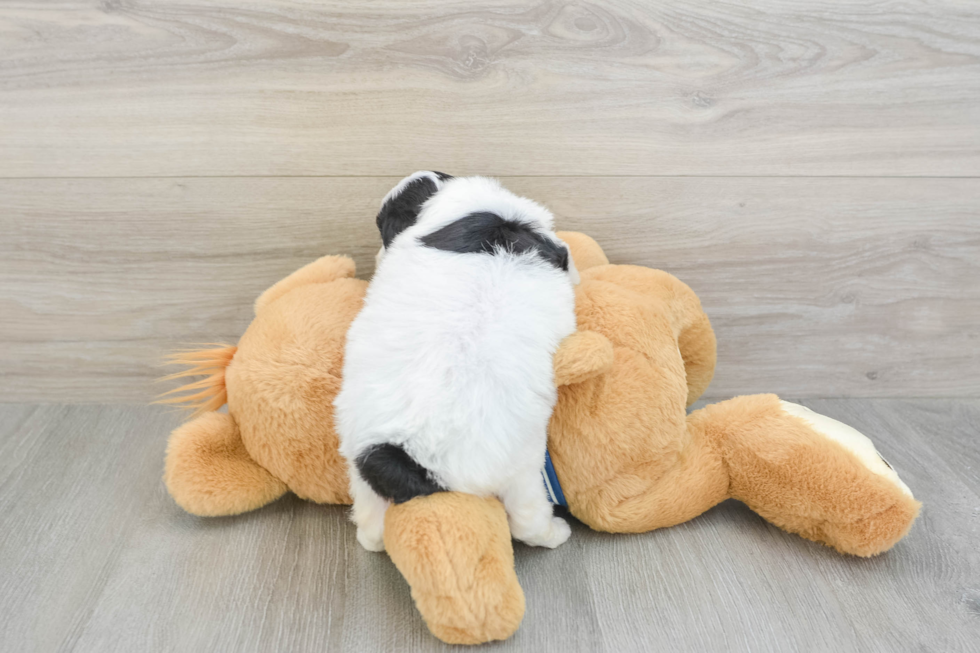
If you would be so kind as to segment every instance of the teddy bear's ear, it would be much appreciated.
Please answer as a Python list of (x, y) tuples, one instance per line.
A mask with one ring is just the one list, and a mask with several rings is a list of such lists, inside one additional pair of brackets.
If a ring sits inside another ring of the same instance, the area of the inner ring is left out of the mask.
[(423, 204), (433, 195), (439, 191), (447, 180), (451, 180), (452, 176), (436, 171), (418, 171), (400, 181), (384, 198), (376, 220), (382, 239), (384, 247), (388, 247), (398, 234), (415, 223)]
[(556, 235), (567, 244), (576, 268), (580, 272), (599, 265), (605, 265), (609, 263), (608, 259), (602, 249), (596, 241), (585, 234), (579, 232), (559, 231)]
[(565, 338), (561, 343), (553, 358), (555, 386), (569, 385), (582, 382), (609, 371), (614, 363), (614, 349), (612, 343), (603, 335), (593, 331), (580, 330)]
[(343, 278), (354, 278), (356, 271), (355, 262), (347, 256), (339, 256), (329, 255), (322, 257), (291, 274), (268, 289), (257, 299), (254, 305), (254, 310), (256, 314), (279, 298), (296, 288), (304, 285), (316, 283), (324, 283)]

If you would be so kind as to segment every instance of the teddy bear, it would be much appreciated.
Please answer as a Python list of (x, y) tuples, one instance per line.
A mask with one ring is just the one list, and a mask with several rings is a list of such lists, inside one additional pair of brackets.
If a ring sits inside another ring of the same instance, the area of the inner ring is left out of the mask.
[[(640, 266), (610, 264), (600, 246), (584, 233), (561, 232), (582, 279), (576, 290), (577, 331), (562, 342), (553, 359), (558, 398), (549, 427), (547, 471), (542, 477), (553, 499), (590, 528), (613, 533), (640, 533), (688, 521), (728, 498), (739, 500), (774, 525), (847, 554), (870, 556), (887, 551), (908, 532), (921, 506), (869, 439), (851, 427), (771, 395), (740, 396), (687, 413), (713, 379), (717, 343), (710, 323), (693, 290), (668, 273)], [(255, 318), (236, 346), (178, 353), (171, 360), (187, 368), (166, 378), (206, 377), (176, 389), (167, 401), (195, 408), (195, 416), (170, 434), (163, 477), (172, 498), (188, 512), (203, 516), (233, 515), (258, 508), (289, 492), (318, 503), (349, 504), (348, 481), (333, 425), (333, 400), (340, 388), (345, 335), (364, 298), (368, 282), (356, 278), (352, 259), (326, 255), (270, 287), (255, 302)], [(384, 548), (411, 587), (413, 598), (432, 634), (448, 643), (474, 644), (508, 638), (520, 625), (526, 603), (514, 569), (512, 544), (503, 505), (495, 498), (442, 492), (390, 506), (385, 517)]]

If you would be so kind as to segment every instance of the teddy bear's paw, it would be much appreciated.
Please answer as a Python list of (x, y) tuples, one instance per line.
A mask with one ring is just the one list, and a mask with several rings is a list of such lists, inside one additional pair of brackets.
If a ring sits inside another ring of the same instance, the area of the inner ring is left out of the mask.
[(886, 478), (908, 496), (912, 496), (910, 489), (899, 477), (897, 473), (878, 451), (870, 439), (852, 427), (824, 415), (815, 412), (805, 406), (785, 401), (780, 401), (783, 411), (806, 422), (816, 434), (833, 441), (842, 446), (854, 455), (869, 471)]
[(385, 550), (383, 535), (383, 530), (373, 529), (357, 527), (357, 539), (363, 548), (372, 552), (381, 552)]
[(559, 517), (552, 517), (548, 529), (540, 535), (522, 538), (522, 541), (531, 546), (539, 546), (554, 549), (568, 540), (571, 534), (571, 528), (565, 520)]

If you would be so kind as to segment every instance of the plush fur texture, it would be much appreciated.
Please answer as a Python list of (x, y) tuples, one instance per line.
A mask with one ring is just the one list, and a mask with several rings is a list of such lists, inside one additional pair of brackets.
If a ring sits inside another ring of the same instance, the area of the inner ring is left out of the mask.
[(242, 513), (258, 508), (282, 496), (288, 489), (284, 483), (254, 461), (245, 448), (235, 420), (227, 414), (210, 412), (191, 421), (174, 431), (168, 444), (164, 478), (167, 486), (179, 505), (186, 510), (202, 516), (216, 516)]
[[(339, 441), (333, 424), (333, 400), (339, 390), (346, 330), (360, 309), (368, 283), (353, 278), (356, 269), (351, 258), (328, 255), (296, 271), (263, 293), (255, 304), (256, 316), (229, 359), (213, 350), (202, 350), (198, 356), (185, 356), (192, 371), (200, 360), (221, 361), (223, 373), (208, 376), (213, 394), (228, 392), (228, 416), (212, 412), (195, 418), (172, 433), (168, 449), (165, 480), (169, 491), (180, 506), (192, 513), (206, 516), (235, 514), (260, 507), (281, 495), (287, 488), (303, 498), (322, 503), (350, 503), (345, 462), (338, 452)], [(184, 393), (190, 385), (176, 390)]]
[[(335, 402), (341, 454), (348, 460), (358, 539), (367, 550), (383, 550), (384, 513), (391, 500), (401, 501), (413, 491), (430, 495), (433, 485), (479, 496), (497, 496), (504, 502), (513, 536), (529, 544), (555, 547), (571, 533), (565, 521), (554, 517), (539, 475), (544, 463), (548, 423), (557, 395), (553, 379), (553, 357), (562, 339), (575, 331), (574, 290), (566, 246), (552, 233), (553, 218), (545, 208), (505, 190), (496, 181), (480, 177), (440, 179), (418, 172), (396, 186), (408, 193), (423, 181), (431, 191), (414, 221), (399, 211), (399, 226), (411, 223), (389, 241), (362, 308), (348, 331), (342, 389)], [(381, 445), (394, 445), (407, 456), (388, 455), (383, 463), (390, 478), (366, 477), (364, 452)], [(388, 195), (381, 210), (400, 203), (401, 194)], [(379, 226), (386, 231), (385, 216), (379, 216)]]
[(611, 369), (615, 361), (613, 345), (604, 337), (592, 331), (578, 331), (564, 340), (561, 347), (554, 357), (555, 382), (557, 386), (576, 384), (605, 373)]
[(514, 569), (513, 551), (504, 510), (499, 501), (458, 493), (442, 493), (391, 507), (386, 513), (385, 544), (390, 557), (411, 586), (412, 596), (422, 613), (431, 632), (445, 642), (456, 644), (473, 644), (509, 638), (524, 617), (525, 599)]
[[(903, 486), (868, 468), (856, 455), (785, 409), (775, 395), (741, 396), (686, 415), (686, 409), (708, 385), (714, 369), (715, 343), (713, 332), (696, 296), (687, 286), (665, 272), (634, 266), (597, 265), (588, 269), (580, 263), (582, 281), (577, 292), (578, 338), (588, 332), (607, 341), (613, 350), (613, 365), (597, 365), (603, 373), (573, 377), (562, 388), (550, 427), (549, 450), (572, 513), (593, 528), (614, 532), (641, 532), (685, 522), (727, 498), (737, 498), (780, 527), (855, 555), (872, 555), (887, 550), (907, 532), (920, 507)], [(584, 259), (579, 249), (592, 246), (582, 240), (571, 248), (574, 257)], [(565, 352), (558, 352), (556, 367)]]
[[(730, 496), (744, 502), (771, 523), (849, 554), (867, 556), (887, 551), (909, 531), (920, 507), (904, 486), (848, 448), (817, 420), (803, 418), (772, 395), (741, 396), (686, 414), (685, 409), (708, 386), (715, 364), (715, 337), (695, 295), (672, 275), (639, 267), (610, 265), (598, 245), (584, 234), (560, 233), (583, 276), (577, 295), (578, 332), (566, 339), (554, 357), (555, 380), (562, 385), (550, 425), (549, 448), (572, 513), (594, 528), (616, 532), (639, 532), (684, 522)], [(164, 480), (178, 504), (199, 515), (235, 514), (270, 502), (286, 488), (317, 502), (349, 503), (348, 482), (333, 423), (332, 400), (339, 387), (345, 333), (361, 307), (367, 284), (353, 278), (353, 262), (343, 257), (325, 257), (276, 284), (256, 302), (257, 314), (225, 369), (229, 414), (206, 413), (172, 432)], [(524, 613), (524, 598), (513, 572), (512, 552), (504, 510), (498, 501), (443, 491), (392, 507), (387, 513), (384, 538), (387, 551), (410, 584), (417, 605), (434, 635), (450, 643), (474, 643), (506, 638), (518, 628)]]

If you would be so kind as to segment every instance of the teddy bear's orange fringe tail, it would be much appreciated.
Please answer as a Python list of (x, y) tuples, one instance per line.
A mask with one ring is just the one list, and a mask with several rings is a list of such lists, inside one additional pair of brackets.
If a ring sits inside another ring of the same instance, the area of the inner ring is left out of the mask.
[(225, 382), (225, 371), (238, 349), (233, 345), (218, 345), (217, 348), (179, 351), (172, 354), (165, 360), (165, 365), (179, 365), (188, 368), (164, 377), (160, 381), (169, 381), (197, 376), (205, 376), (206, 378), (186, 384), (161, 394), (153, 403), (175, 405), (183, 407), (192, 411), (190, 418), (218, 409), (227, 402), (227, 392)]

